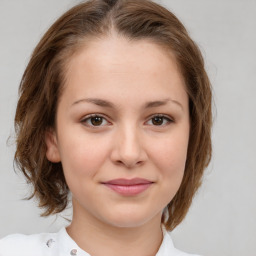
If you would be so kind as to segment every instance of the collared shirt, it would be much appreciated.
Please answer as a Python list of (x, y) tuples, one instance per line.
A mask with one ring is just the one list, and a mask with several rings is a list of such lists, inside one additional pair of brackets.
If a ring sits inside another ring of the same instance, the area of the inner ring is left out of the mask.
[[(0, 256), (91, 256), (79, 247), (71, 237), (67, 233), (64, 227), (57, 233), (43, 233), (39, 234), (29, 235), (16, 234), (10, 235), (0, 240)], [(164, 237), (161, 245), (156, 255), (157, 256), (199, 256), (186, 253), (176, 249), (173, 244), (172, 240), (169, 233), (163, 230)]]

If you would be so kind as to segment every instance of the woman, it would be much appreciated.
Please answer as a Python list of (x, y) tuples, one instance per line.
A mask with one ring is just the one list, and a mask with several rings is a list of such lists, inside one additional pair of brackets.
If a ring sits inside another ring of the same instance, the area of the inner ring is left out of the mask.
[(40, 207), (44, 208), (44, 216), (59, 213), (67, 207), (69, 193), (72, 197), (73, 217), (69, 226), (54, 234), (20, 235), (8, 236), (0, 241), (0, 255), (136, 255), (140, 256), (147, 255), (189, 255), (174, 248), (170, 237), (167, 231), (173, 230), (184, 218), (190, 206), (194, 195), (201, 183), (203, 172), (211, 157), (211, 89), (200, 52), (178, 19), (166, 9), (151, 1), (121, 0), (92, 0), (76, 6), (59, 18), (45, 34), (35, 49), (21, 81), (19, 98), (15, 119), (17, 138), (16, 162), (28, 181), (33, 185), (34, 191), (31, 196), (38, 198)]

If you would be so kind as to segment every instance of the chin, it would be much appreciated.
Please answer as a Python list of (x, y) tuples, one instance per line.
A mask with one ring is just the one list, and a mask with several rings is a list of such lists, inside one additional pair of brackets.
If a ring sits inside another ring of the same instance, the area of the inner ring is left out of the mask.
[(156, 218), (160, 218), (158, 219), (161, 220), (161, 214), (153, 215), (144, 214), (140, 213), (130, 212), (126, 212), (124, 213), (120, 213), (114, 216), (112, 215), (107, 221), (109, 224), (115, 227), (120, 228), (134, 228), (142, 226)]
[(109, 223), (114, 227), (117, 228), (136, 228), (142, 226), (148, 222), (144, 221), (135, 221), (127, 220), (129, 221), (125, 220), (127, 221), (118, 221)]

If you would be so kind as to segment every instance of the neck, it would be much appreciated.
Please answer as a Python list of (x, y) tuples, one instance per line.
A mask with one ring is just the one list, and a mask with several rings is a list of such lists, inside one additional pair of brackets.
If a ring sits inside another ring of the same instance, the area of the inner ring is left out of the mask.
[(75, 210), (73, 214), (73, 219), (70, 226), (67, 227), (67, 231), (70, 236), (78, 245), (82, 249), (91, 255), (96, 256), (126, 256), (130, 255), (137, 256), (154, 256), (157, 252), (162, 241), (161, 216), (157, 216), (153, 219), (144, 224), (133, 227), (118, 227), (102, 222), (89, 214), (83, 215), (84, 216), (78, 215)]

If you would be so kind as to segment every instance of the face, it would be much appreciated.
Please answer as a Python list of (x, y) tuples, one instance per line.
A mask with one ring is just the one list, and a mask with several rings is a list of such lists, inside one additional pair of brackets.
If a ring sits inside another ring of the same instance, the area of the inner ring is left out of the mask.
[(185, 165), (189, 135), (189, 115), (188, 98), (183, 80), (173, 56), (161, 47), (151, 42), (144, 40), (132, 42), (120, 37), (112, 37), (90, 42), (72, 57), (67, 67), (65, 87), (58, 104), (56, 122), (56, 130), (46, 135), (47, 153), (47, 159), (53, 162), (61, 161), (65, 177), (73, 197), (74, 216), (86, 216), (106, 224), (118, 227), (135, 227), (151, 221), (156, 218), (160, 221), (163, 209), (172, 199), (176, 193), (182, 180)]

